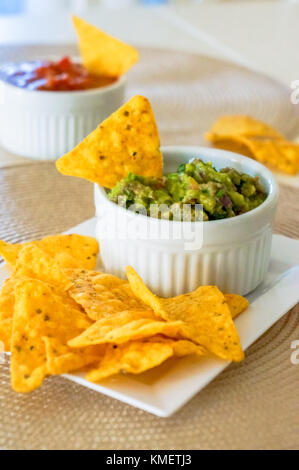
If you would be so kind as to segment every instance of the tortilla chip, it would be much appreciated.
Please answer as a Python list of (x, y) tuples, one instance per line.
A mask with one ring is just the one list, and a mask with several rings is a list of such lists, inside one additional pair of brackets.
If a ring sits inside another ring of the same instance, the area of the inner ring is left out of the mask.
[(63, 174), (80, 177), (109, 188), (113, 188), (117, 182), (127, 176), (129, 172), (142, 176), (162, 176), (163, 166), (163, 159), (160, 150), (160, 140), (154, 116), (149, 101), (141, 96), (135, 96), (107, 119), (73, 150), (62, 157), (56, 162), (57, 169)]
[(68, 290), (69, 295), (79, 304), (83, 307), (86, 313), (91, 319), (96, 321), (108, 317), (125, 310), (143, 310), (148, 311), (148, 307), (135, 297), (128, 282), (120, 279), (112, 275), (93, 271), (67, 270), (66, 273), (72, 281), (73, 285)]
[(16, 279), (13, 277), (5, 280), (1, 290), (0, 297), (0, 342), (4, 343), (4, 347), (6, 352), (10, 352), (10, 345), (12, 330), (12, 321), (14, 313), (14, 308), (15, 296), (14, 291), (15, 289)]
[(46, 251), (50, 255), (54, 257), (61, 267), (67, 268), (95, 269), (97, 262), (97, 256), (99, 252), (99, 246), (97, 241), (94, 237), (84, 236), (76, 234), (69, 234), (67, 235), (57, 235), (46, 237), (38, 243), (42, 249)]
[(248, 145), (247, 139), (241, 136), (225, 136), (227, 137), (214, 138), (212, 142), (214, 147), (243, 155), (250, 158), (255, 159), (255, 157), (252, 151)]
[(275, 169), (291, 175), (298, 173), (299, 169), (299, 144), (281, 140), (274, 140), (253, 138), (251, 139), (243, 139), (244, 145), (245, 143), (256, 160)]
[(86, 348), (75, 351), (55, 338), (43, 337), (45, 345), (47, 361), (47, 373), (53, 375), (58, 375), (68, 373), (82, 368), (99, 361), (104, 353), (104, 350), (99, 348)]
[[(65, 289), (71, 284), (68, 278), (63, 272), (58, 264), (54, 261), (44, 252), (34, 245), (26, 244), (21, 249), (14, 275), (4, 281), (0, 295), (0, 322), (3, 322), (0, 329), (0, 341), (4, 342), (7, 351), (12, 329), (12, 321), (14, 313), (15, 299), (15, 286), (23, 279), (32, 278), (36, 278), (55, 286), (59, 289)], [(81, 308), (65, 291), (64, 295), (61, 291), (65, 303), (75, 308)]]
[(1, 257), (3, 257), (5, 261), (10, 268), (12, 268), (15, 266), (17, 257), (22, 246), (21, 244), (13, 244), (7, 243), (2, 240), (0, 240), (0, 253)]
[(4, 281), (1, 291), (0, 296), (0, 320), (12, 319), (13, 318), (14, 310), (14, 292), (17, 279), (13, 276)]
[(59, 263), (62, 268), (71, 268), (94, 269), (96, 266), (99, 249), (98, 243), (95, 238), (73, 234), (70, 235), (56, 235), (43, 238), (45, 239), (25, 243), (23, 244), (10, 244), (0, 240), (0, 254), (11, 267), (15, 267), (18, 255), (24, 246), (34, 245), (45, 251)]
[[(6, 352), (10, 352), (11, 346), (12, 326), (13, 322), (12, 318), (8, 318), (4, 320), (0, 320), (0, 343), (2, 342), (3, 343), (4, 351)], [(0, 352), (2, 350), (1, 346), (0, 348)]]
[(17, 278), (25, 278), (38, 279), (54, 286), (59, 290), (64, 291), (71, 285), (71, 282), (58, 263), (54, 260), (44, 251), (34, 244), (27, 244), (20, 252), (18, 256), (15, 271), (14, 273)]
[(79, 336), (69, 341), (68, 345), (72, 347), (82, 347), (91, 345), (108, 343), (121, 344), (129, 341), (142, 339), (161, 334), (167, 337), (176, 338), (181, 338), (180, 331), (183, 325), (181, 321), (167, 322), (161, 321), (156, 318), (153, 311), (140, 311), (130, 310), (116, 314), (112, 316), (98, 321), (92, 325)]
[(79, 45), (80, 53), (84, 66), (91, 74), (114, 77), (118, 77), (124, 74), (138, 61), (139, 55), (137, 50), (133, 47), (107, 34), (96, 27), (73, 15), (73, 22), (79, 38)]
[(55, 337), (58, 344), (66, 345), (68, 340), (79, 335), (82, 331), (90, 326), (90, 322), (82, 312), (64, 303), (63, 297), (55, 294), (52, 287), (38, 280), (26, 280), (18, 283), (15, 290), (16, 297), (11, 346), (11, 374), (12, 386), (15, 391), (23, 393), (29, 392), (40, 386), (48, 373), (46, 350), (43, 337)]
[(242, 136), (251, 137), (260, 136), (279, 139), (284, 139), (284, 137), (274, 129), (274, 128), (267, 124), (249, 116), (241, 115), (227, 115), (219, 118), (213, 125), (210, 130), (206, 135), (207, 139), (213, 142), (218, 139), (225, 137)]
[(87, 373), (86, 379), (93, 382), (97, 382), (103, 379), (121, 372), (126, 373), (138, 374), (155, 367), (159, 365), (174, 355), (180, 356), (197, 353), (200, 356), (204, 354), (202, 348), (188, 341), (176, 341), (166, 338), (154, 337), (146, 341), (134, 341), (125, 343), (120, 345), (110, 344), (106, 346), (104, 357), (96, 367)]
[(236, 361), (241, 361), (244, 357), (238, 334), (232, 319), (231, 313), (223, 295), (217, 287), (213, 286), (203, 286), (190, 293), (167, 299), (160, 298), (152, 294), (132, 267), (127, 267), (127, 275), (132, 289), (136, 296), (141, 299), (154, 310), (154, 312), (166, 321), (183, 321), (185, 325), (183, 330), (185, 337), (205, 347), (215, 355), (227, 360)]
[(248, 308), (249, 304), (248, 300), (244, 297), (240, 295), (234, 294), (225, 294), (224, 296), (230, 310), (233, 319), (235, 318), (244, 311)]
[(217, 121), (212, 127), (210, 132), (206, 134), (207, 139), (216, 147), (238, 153), (254, 159), (268, 166), (273, 169), (293, 175), (299, 172), (299, 145), (288, 141), (280, 134), (268, 125), (247, 116), (224, 116)]

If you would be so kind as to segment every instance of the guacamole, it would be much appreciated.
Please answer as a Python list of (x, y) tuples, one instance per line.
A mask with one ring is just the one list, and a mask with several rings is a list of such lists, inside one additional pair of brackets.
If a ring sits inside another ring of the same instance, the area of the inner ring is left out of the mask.
[[(209, 221), (233, 217), (249, 211), (263, 203), (267, 196), (258, 179), (228, 167), (216, 171), (211, 162), (205, 163), (199, 159), (195, 159), (189, 163), (180, 165), (175, 173), (171, 173), (160, 178), (141, 177), (131, 173), (117, 184), (108, 194), (108, 198), (115, 203), (121, 204), (128, 209), (133, 206), (136, 211), (144, 212), (149, 216), (173, 220), (189, 220), (191, 212), (191, 221), (202, 220)], [(184, 205), (189, 205), (189, 218), (185, 219), (183, 209)], [(157, 207), (153, 210), (153, 205), (159, 205), (159, 211)], [(197, 204), (203, 205), (199, 210)]]

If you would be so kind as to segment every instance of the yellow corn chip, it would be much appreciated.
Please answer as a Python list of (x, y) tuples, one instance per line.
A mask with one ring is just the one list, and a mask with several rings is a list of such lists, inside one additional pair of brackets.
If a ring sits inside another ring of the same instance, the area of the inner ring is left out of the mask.
[(16, 260), (19, 252), (21, 248), (21, 244), (13, 244), (7, 243), (1, 240), (0, 241), (0, 253), (1, 257), (3, 257), (8, 266), (12, 268), (15, 266)]
[(264, 137), (253, 137), (249, 138), (242, 136), (233, 136), (214, 140), (214, 145), (215, 147), (239, 153), (254, 159), (272, 168), (292, 175), (298, 173), (299, 169), (299, 145), (285, 140), (262, 138)]
[(4, 345), (5, 351), (8, 352), (10, 351), (10, 345), (12, 330), (12, 322), (14, 311), (14, 302), (15, 296), (14, 291), (17, 280), (13, 277), (5, 280), (4, 284), (3, 284), (0, 296), (0, 340)]
[(253, 138), (249, 139), (243, 139), (244, 146), (245, 144), (254, 157), (259, 162), (269, 166), (274, 169), (284, 172), (291, 175), (298, 173), (299, 169), (299, 144), (294, 143), (282, 140), (275, 140)]
[(148, 307), (135, 297), (128, 282), (109, 274), (105, 274), (94, 271), (66, 270), (66, 273), (74, 284), (69, 288), (68, 292), (75, 301), (82, 306), (87, 314), (91, 319), (96, 321), (125, 310), (148, 310)]
[(72, 347), (81, 347), (98, 344), (112, 343), (119, 344), (134, 340), (146, 338), (160, 334), (173, 338), (181, 338), (180, 331), (183, 325), (181, 321), (167, 322), (161, 321), (156, 318), (153, 311), (139, 311), (131, 310), (119, 313), (107, 318), (98, 321), (92, 325), (79, 336), (69, 341), (68, 345)]
[(204, 286), (200, 287), (193, 292), (168, 299), (160, 298), (151, 293), (137, 274), (132, 267), (127, 267), (127, 274), (131, 287), (136, 296), (141, 299), (154, 310), (156, 314), (167, 321), (183, 321), (185, 324), (184, 331), (185, 337), (205, 347), (211, 352), (224, 359), (234, 361), (241, 361), (244, 357), (238, 334), (232, 319), (231, 313), (223, 295), (216, 286)]
[(126, 73), (138, 60), (139, 56), (137, 50), (131, 46), (107, 34), (96, 27), (73, 15), (73, 22), (79, 38), (79, 44), (80, 54), (84, 65), (89, 72), (95, 75), (118, 77)]
[(97, 240), (92, 237), (75, 234), (71, 234), (67, 235), (56, 235), (47, 237), (40, 241), (40, 247), (50, 255), (54, 257), (61, 267), (67, 268), (71, 268), (94, 269), (96, 266), (99, 247)]
[[(203, 356), (207, 354), (207, 349), (202, 346), (196, 344), (190, 341), (186, 340), (178, 340), (176, 341), (172, 341), (171, 343), (173, 350), (173, 355), (177, 357), (183, 357), (188, 355), (195, 354), (199, 356)], [(168, 337), (163, 341), (169, 341)]]
[(55, 338), (43, 337), (45, 345), (47, 361), (47, 372), (51, 375), (58, 375), (63, 374), (80, 369), (87, 365), (92, 364), (99, 361), (103, 355), (104, 351), (103, 349), (91, 347), (78, 350), (73, 350), (65, 344), (62, 344), (60, 340)]
[(51, 256), (37, 246), (28, 243), (20, 252), (18, 256), (15, 271), (14, 273), (17, 278), (29, 278), (38, 279), (54, 286), (61, 291), (65, 291), (71, 284), (70, 280), (56, 261), (51, 258)]
[(225, 294), (224, 296), (230, 310), (233, 319), (248, 308), (249, 304), (248, 300), (240, 295), (234, 294)]
[(115, 184), (131, 172), (141, 176), (162, 176), (163, 164), (162, 155), (160, 151), (160, 140), (154, 116), (149, 101), (141, 96), (135, 96), (107, 119), (73, 150), (62, 157), (56, 163), (57, 169), (63, 174), (84, 178), (108, 188), (113, 188)]
[(235, 135), (237, 136), (223, 136), (219, 138), (217, 137), (213, 138), (212, 142), (214, 147), (224, 150), (230, 151), (236, 153), (255, 159), (255, 157), (252, 151), (248, 145), (248, 139), (244, 137)]
[(216, 147), (238, 153), (254, 159), (272, 168), (292, 175), (298, 173), (299, 169), (299, 145), (295, 143), (289, 142), (280, 134), (268, 125), (247, 116), (223, 116), (212, 127), (209, 133), (206, 134), (206, 138)]
[(239, 115), (227, 115), (219, 118), (213, 125), (210, 130), (206, 135), (207, 139), (212, 142), (223, 137), (243, 136), (250, 137), (261, 136), (271, 138), (281, 139), (285, 138), (272, 127), (260, 121), (249, 116)]
[[(54, 261), (43, 251), (34, 245), (28, 244), (24, 245), (20, 245), (21, 249), (14, 275), (4, 282), (0, 295), (0, 321), (3, 321), (0, 333), (0, 341), (3, 341), (7, 350), (12, 329), (12, 320), (14, 312), (15, 298), (15, 286), (20, 280), (30, 278), (36, 278), (55, 286), (59, 289), (66, 289), (70, 284), (69, 279), (60, 268), (60, 266)], [(66, 292), (64, 295), (64, 302), (76, 308), (81, 308), (76, 303)]]
[(24, 393), (29, 392), (40, 386), (46, 376), (50, 373), (47, 366), (46, 348), (43, 337), (54, 337), (59, 344), (66, 345), (68, 340), (76, 336), (90, 326), (90, 322), (82, 312), (64, 303), (64, 298), (55, 294), (50, 286), (38, 280), (26, 280), (18, 283), (15, 292), (16, 296), (11, 347), (11, 377), (13, 389), (18, 392)]
[(200, 347), (188, 341), (177, 341), (165, 338), (154, 337), (146, 341), (134, 341), (125, 343), (120, 345), (112, 344), (107, 345), (103, 359), (99, 363), (96, 367), (87, 373), (86, 377), (88, 381), (97, 382), (103, 379), (121, 372), (126, 373), (138, 374), (157, 366), (171, 357), (175, 355), (179, 357), (190, 354), (197, 354), (200, 356), (204, 354), (204, 350)]
[(47, 252), (47, 254), (54, 258), (63, 268), (72, 268), (93, 269), (96, 267), (97, 257), (99, 250), (98, 243), (95, 238), (74, 234), (69, 235), (56, 235), (47, 237), (43, 239), (22, 244), (10, 244), (0, 240), (0, 254), (11, 267), (15, 267), (17, 258), (22, 248), (28, 245), (35, 245)]
[(4, 281), (1, 291), (0, 296), (0, 320), (12, 319), (13, 318), (14, 308), (14, 292), (17, 279), (13, 276)]
[(0, 344), (0, 352), (2, 352), (2, 347), (4, 347), (4, 351), (6, 352), (10, 352), (11, 339), (12, 333), (12, 326), (13, 322), (12, 318), (8, 318), (4, 320), (0, 320), (0, 342), (2, 345)]

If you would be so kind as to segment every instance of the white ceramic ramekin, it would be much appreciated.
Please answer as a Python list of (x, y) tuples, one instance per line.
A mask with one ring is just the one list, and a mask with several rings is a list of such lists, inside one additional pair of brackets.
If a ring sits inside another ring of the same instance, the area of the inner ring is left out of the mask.
[[(109, 86), (90, 90), (61, 92), (49, 91), (31, 91), (13, 86), (0, 79), (0, 144), (10, 152), (26, 157), (42, 160), (55, 160), (71, 150), (91, 132), (106, 118), (123, 104), (126, 79), (122, 77)], [(1, 69), (6, 66), (2, 64)]]
[[(192, 225), (196, 229), (198, 244), (194, 246), (186, 245), (186, 235), (176, 239), (172, 237), (174, 227), (181, 228), (187, 223), (150, 218), (127, 210), (107, 199), (105, 190), (97, 185), (95, 187), (95, 201), (97, 217), (96, 236), (100, 244), (101, 260), (106, 271), (124, 278), (126, 265), (132, 265), (151, 290), (159, 295), (167, 297), (189, 292), (201, 285), (217, 285), (222, 291), (245, 295), (257, 287), (263, 280), (268, 269), (271, 247), (272, 229), (278, 198), (278, 187), (272, 173), (262, 165), (246, 157), (229, 152), (210, 148), (176, 146), (162, 148), (165, 165), (164, 172), (176, 171), (178, 165), (196, 157), (200, 158), (204, 161), (212, 161), (217, 169), (229, 166), (253, 176), (258, 176), (268, 195), (264, 203), (252, 211), (232, 218), (214, 221), (198, 222)], [(164, 231), (170, 230), (171, 235), (168, 239), (164, 238)]]

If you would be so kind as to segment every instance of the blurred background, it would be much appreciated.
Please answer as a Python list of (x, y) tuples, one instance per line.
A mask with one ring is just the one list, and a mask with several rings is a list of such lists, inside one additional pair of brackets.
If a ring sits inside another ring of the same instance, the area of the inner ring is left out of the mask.
[(156, 47), (202, 54), (230, 61), (266, 74), (283, 82), (290, 87), (292, 82), (298, 78), (299, 58), (297, 47), (299, 40), (299, 0), (0, 0), (0, 46), (27, 44), (68, 44), (77, 42), (70, 18), (71, 13), (76, 13), (105, 31), (137, 46)]
[(195, 3), (203, 0), (0, 0), (0, 14), (13, 14), (27, 11), (46, 10), (51, 10), (59, 8), (70, 9), (78, 9), (93, 6), (105, 6), (114, 8), (137, 4), (148, 5), (154, 5), (172, 3)]
[(191, 3), (198, 3), (203, 0), (0, 0), (0, 14), (13, 14), (23, 12), (25, 11), (48, 10), (60, 8), (71, 9), (84, 8), (92, 6), (105, 6), (114, 8), (137, 4), (148, 5), (154, 5), (172, 3), (182, 4)]
[[(0, 0), (0, 14), (5, 15), (26, 12), (47, 11), (58, 9), (68, 9), (72, 10), (98, 6), (105, 6), (111, 8), (119, 8), (126, 7), (130, 5), (134, 5), (153, 6), (171, 4), (178, 4), (183, 5), (200, 3), (204, 2), (209, 3), (234, 1), (237, 3), (243, 0)], [(288, 1), (293, 2), (298, 0), (279, 0), (286, 2)], [(261, 0), (251, 0), (257, 2)]]

